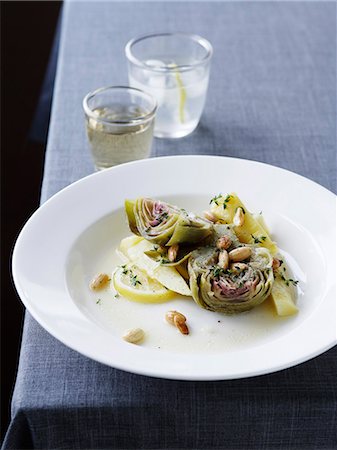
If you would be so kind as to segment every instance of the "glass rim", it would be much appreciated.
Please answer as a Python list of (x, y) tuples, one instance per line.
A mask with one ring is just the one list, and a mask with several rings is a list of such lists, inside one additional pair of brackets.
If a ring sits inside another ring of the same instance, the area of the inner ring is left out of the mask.
[[(140, 67), (149, 71), (158, 72), (178, 72), (191, 70), (198, 66), (203, 65), (210, 59), (213, 53), (213, 48), (210, 42), (206, 39), (197, 34), (183, 33), (178, 32), (176, 33), (158, 33), (143, 35), (132, 39), (128, 41), (125, 47), (125, 53), (128, 60), (139, 67)], [(206, 55), (201, 59), (192, 64), (188, 64), (176, 65), (173, 67), (164, 66), (166, 67), (153, 67), (148, 65), (137, 58), (136, 58), (132, 52), (132, 47), (139, 42), (151, 38), (162, 37), (164, 36), (188, 38), (203, 47), (206, 51)]]
[[(132, 125), (142, 123), (151, 120), (154, 116), (157, 109), (157, 102), (155, 98), (150, 94), (140, 89), (128, 86), (105, 86), (107, 87), (102, 87), (88, 93), (84, 98), (82, 103), (83, 109), (86, 115), (91, 118), (98, 122), (102, 122), (107, 124), (128, 125)], [(152, 105), (150, 112), (134, 118), (126, 120), (113, 120), (102, 117), (98, 117), (94, 112), (89, 106), (88, 102), (95, 96), (100, 93), (109, 90), (116, 90), (131, 91), (146, 98), (151, 101)]]

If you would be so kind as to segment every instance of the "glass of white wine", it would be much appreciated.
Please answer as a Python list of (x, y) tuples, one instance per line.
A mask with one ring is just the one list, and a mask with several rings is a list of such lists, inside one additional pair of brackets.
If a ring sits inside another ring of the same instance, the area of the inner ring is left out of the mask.
[(157, 105), (155, 99), (149, 94), (137, 89), (124, 86), (111, 86), (100, 88), (87, 94), (82, 102), (85, 115), (87, 135), (96, 170), (100, 170), (123, 163), (149, 157), (153, 140), (153, 134), (154, 122)]

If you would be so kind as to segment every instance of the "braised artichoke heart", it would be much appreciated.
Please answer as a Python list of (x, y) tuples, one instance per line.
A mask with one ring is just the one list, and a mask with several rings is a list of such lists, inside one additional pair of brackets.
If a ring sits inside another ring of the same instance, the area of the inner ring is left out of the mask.
[(171, 246), (177, 244), (192, 244), (199, 243), (212, 233), (212, 224), (204, 219), (193, 214), (189, 214), (184, 210), (164, 202), (146, 198), (138, 198), (137, 200), (125, 200), (125, 208), (129, 224), (130, 230), (134, 233), (156, 244), (167, 246)]
[(220, 250), (213, 246), (201, 247), (192, 252), (189, 259), (188, 268), (190, 287), (194, 301), (200, 306), (209, 310), (222, 313), (229, 315), (247, 311), (262, 303), (270, 295), (273, 285), (274, 279), (272, 267), (272, 257), (269, 251), (263, 247), (243, 246), (237, 247), (229, 251), (229, 256), (240, 248), (246, 247), (250, 249), (250, 256), (243, 261), (237, 262), (229, 262), (228, 268), (225, 269), (218, 265), (219, 261)]

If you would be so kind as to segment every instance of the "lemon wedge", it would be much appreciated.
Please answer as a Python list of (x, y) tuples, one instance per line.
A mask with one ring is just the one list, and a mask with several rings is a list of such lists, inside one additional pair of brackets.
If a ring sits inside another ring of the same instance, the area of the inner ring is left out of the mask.
[(117, 268), (113, 274), (113, 284), (115, 289), (119, 294), (128, 299), (136, 302), (147, 303), (161, 303), (169, 300), (176, 294), (169, 290), (156, 280), (153, 279), (144, 272), (138, 268), (135, 264), (129, 263)]
[(118, 254), (136, 265), (136, 266), (150, 277), (158, 281), (161, 285), (165, 286), (168, 290), (178, 293), (185, 296), (191, 296), (191, 292), (186, 282), (179, 272), (173, 267), (166, 267), (148, 257), (144, 252), (154, 249), (152, 244), (144, 239), (137, 236), (130, 236), (122, 240), (118, 249)]

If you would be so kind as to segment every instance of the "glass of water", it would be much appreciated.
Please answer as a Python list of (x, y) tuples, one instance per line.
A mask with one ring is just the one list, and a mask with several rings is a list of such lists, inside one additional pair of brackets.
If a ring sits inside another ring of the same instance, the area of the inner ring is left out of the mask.
[(190, 134), (198, 125), (205, 103), (209, 78), (210, 64), (213, 51), (210, 43), (200, 36), (180, 33), (163, 33), (136, 38), (128, 42), (125, 49), (128, 62), (129, 84), (151, 94), (156, 98), (158, 105), (154, 133), (155, 137), (170, 138), (178, 138)]
[(154, 98), (149, 94), (138, 89), (122, 86), (111, 86), (100, 88), (87, 94), (82, 102), (86, 121), (86, 129), (92, 155), (96, 169), (101, 170), (119, 164), (135, 160), (146, 158), (150, 155), (153, 137), (154, 120), (157, 106)]

